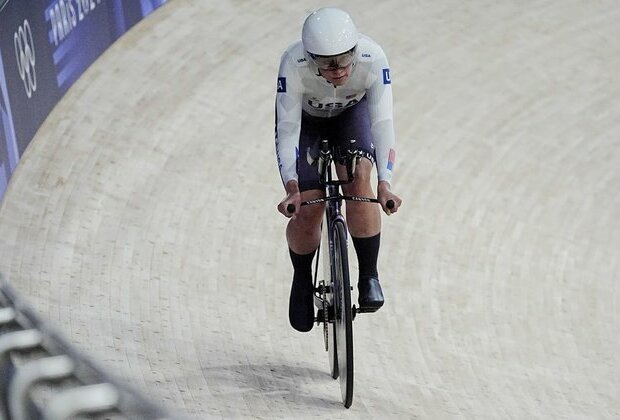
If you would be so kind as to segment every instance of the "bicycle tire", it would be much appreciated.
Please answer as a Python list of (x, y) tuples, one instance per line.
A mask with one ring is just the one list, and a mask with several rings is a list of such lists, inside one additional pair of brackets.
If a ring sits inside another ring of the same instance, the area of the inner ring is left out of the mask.
[[(333, 274), (332, 270), (333, 264), (333, 257), (330, 250), (327, 223), (323, 223), (322, 237), (323, 235), (321, 248), (323, 249), (323, 277), (325, 284), (329, 291), (325, 296), (329, 308), (333, 308), (334, 304), (333, 293)], [(335, 335), (334, 322), (328, 322), (324, 327), (327, 332), (326, 345), (328, 354), (330, 370), (330, 374), (333, 379), (338, 379), (339, 375), (338, 358), (338, 353)]]
[(352, 405), (354, 372), (353, 353), (353, 339), (351, 293), (348, 261), (346, 227), (343, 220), (337, 218), (332, 225), (333, 250), (333, 279), (334, 325), (339, 377), (343, 404), (347, 409)]

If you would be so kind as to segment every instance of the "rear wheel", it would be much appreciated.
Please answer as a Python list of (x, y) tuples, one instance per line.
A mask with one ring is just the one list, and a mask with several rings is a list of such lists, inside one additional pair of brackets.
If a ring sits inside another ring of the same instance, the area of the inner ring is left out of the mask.
[(327, 327), (328, 343), (329, 341), (328, 349), (328, 353), (330, 365), (330, 373), (333, 379), (337, 379), (339, 376), (339, 371), (338, 358), (337, 345), (334, 324), (329, 322)]

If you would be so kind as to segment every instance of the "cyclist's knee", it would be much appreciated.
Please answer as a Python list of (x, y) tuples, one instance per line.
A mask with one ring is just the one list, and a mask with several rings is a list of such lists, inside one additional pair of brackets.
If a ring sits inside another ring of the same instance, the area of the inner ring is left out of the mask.
[(324, 206), (319, 204), (320, 205), (316, 205), (306, 206), (302, 207), (299, 212), (295, 219), (299, 225), (304, 226), (313, 227), (319, 225), (322, 219), (323, 214)]
[(306, 253), (316, 249), (320, 240), (320, 224), (323, 216), (322, 212), (323, 206), (319, 205), (303, 206), (294, 218), (290, 219), (287, 229), (287, 236), (290, 247), (298, 253)]
[(344, 191), (348, 194), (366, 194), (371, 185), (371, 175), (373, 164), (368, 158), (363, 158), (357, 163), (355, 171), (355, 175), (353, 183), (343, 186)]
[[(311, 230), (319, 226), (323, 216), (324, 208), (324, 204), (314, 204), (314, 205), (301, 206), (297, 215), (293, 220), (300, 228), (307, 230)], [(310, 190), (302, 192), (301, 197), (302, 201), (313, 200), (324, 196), (324, 193), (320, 190)]]

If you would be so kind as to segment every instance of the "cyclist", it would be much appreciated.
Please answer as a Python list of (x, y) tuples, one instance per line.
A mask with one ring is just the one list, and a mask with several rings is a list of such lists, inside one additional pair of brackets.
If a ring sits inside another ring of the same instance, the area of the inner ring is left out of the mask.
[[(294, 271), (289, 304), (289, 320), (294, 329), (305, 332), (312, 329), (314, 318), (312, 262), (320, 241), (320, 226), (324, 210), (324, 205), (301, 206), (300, 202), (324, 196), (324, 189), (320, 186), (317, 168), (308, 158), (321, 140), (327, 138), (330, 142), (356, 140), (355, 146), (363, 156), (356, 166), (355, 181), (342, 187), (346, 195), (374, 196), (371, 180), (371, 170), (376, 162), (378, 179), (377, 196), (384, 212), (388, 215), (397, 211), (402, 200), (389, 189), (395, 157), (390, 69), (382, 48), (368, 37), (359, 33), (348, 13), (336, 8), (321, 8), (307, 17), (302, 27), (302, 40), (291, 44), (282, 55), (278, 75), (276, 101), (276, 155), (286, 196), (278, 205), (279, 212), (291, 219), (287, 226), (286, 235)], [(346, 216), (348, 226), (359, 264), (358, 301), (360, 307), (372, 311), (379, 309), (384, 301), (377, 270), (377, 261), (380, 243), (381, 219), (379, 208), (366, 203), (346, 202)], [(341, 178), (345, 172), (343, 165), (339, 163), (336, 170)], [(289, 204), (295, 205), (295, 213), (289, 213), (286, 209)], [(387, 200), (394, 201), (394, 208), (388, 209), (386, 205)]]

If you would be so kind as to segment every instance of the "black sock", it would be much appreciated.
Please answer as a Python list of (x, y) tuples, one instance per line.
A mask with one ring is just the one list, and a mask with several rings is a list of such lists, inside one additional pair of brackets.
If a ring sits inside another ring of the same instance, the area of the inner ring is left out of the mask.
[(292, 326), (297, 330), (302, 332), (306, 332), (312, 329), (314, 321), (314, 305), (312, 275), (312, 263), (315, 251), (309, 254), (301, 255), (296, 253), (289, 249), (291, 260), (293, 264), (294, 270), (293, 282), (291, 286), (291, 291), (289, 303), (289, 319)]
[(289, 248), (289, 252), (291, 260), (293, 265), (294, 271), (294, 282), (302, 281), (304, 282), (312, 278), (312, 262), (316, 251), (312, 251), (311, 253), (302, 255), (296, 253)]
[(372, 237), (362, 238), (351, 237), (356, 251), (359, 267), (359, 278), (373, 277), (378, 278), (377, 262), (380, 244), (380, 233)]

